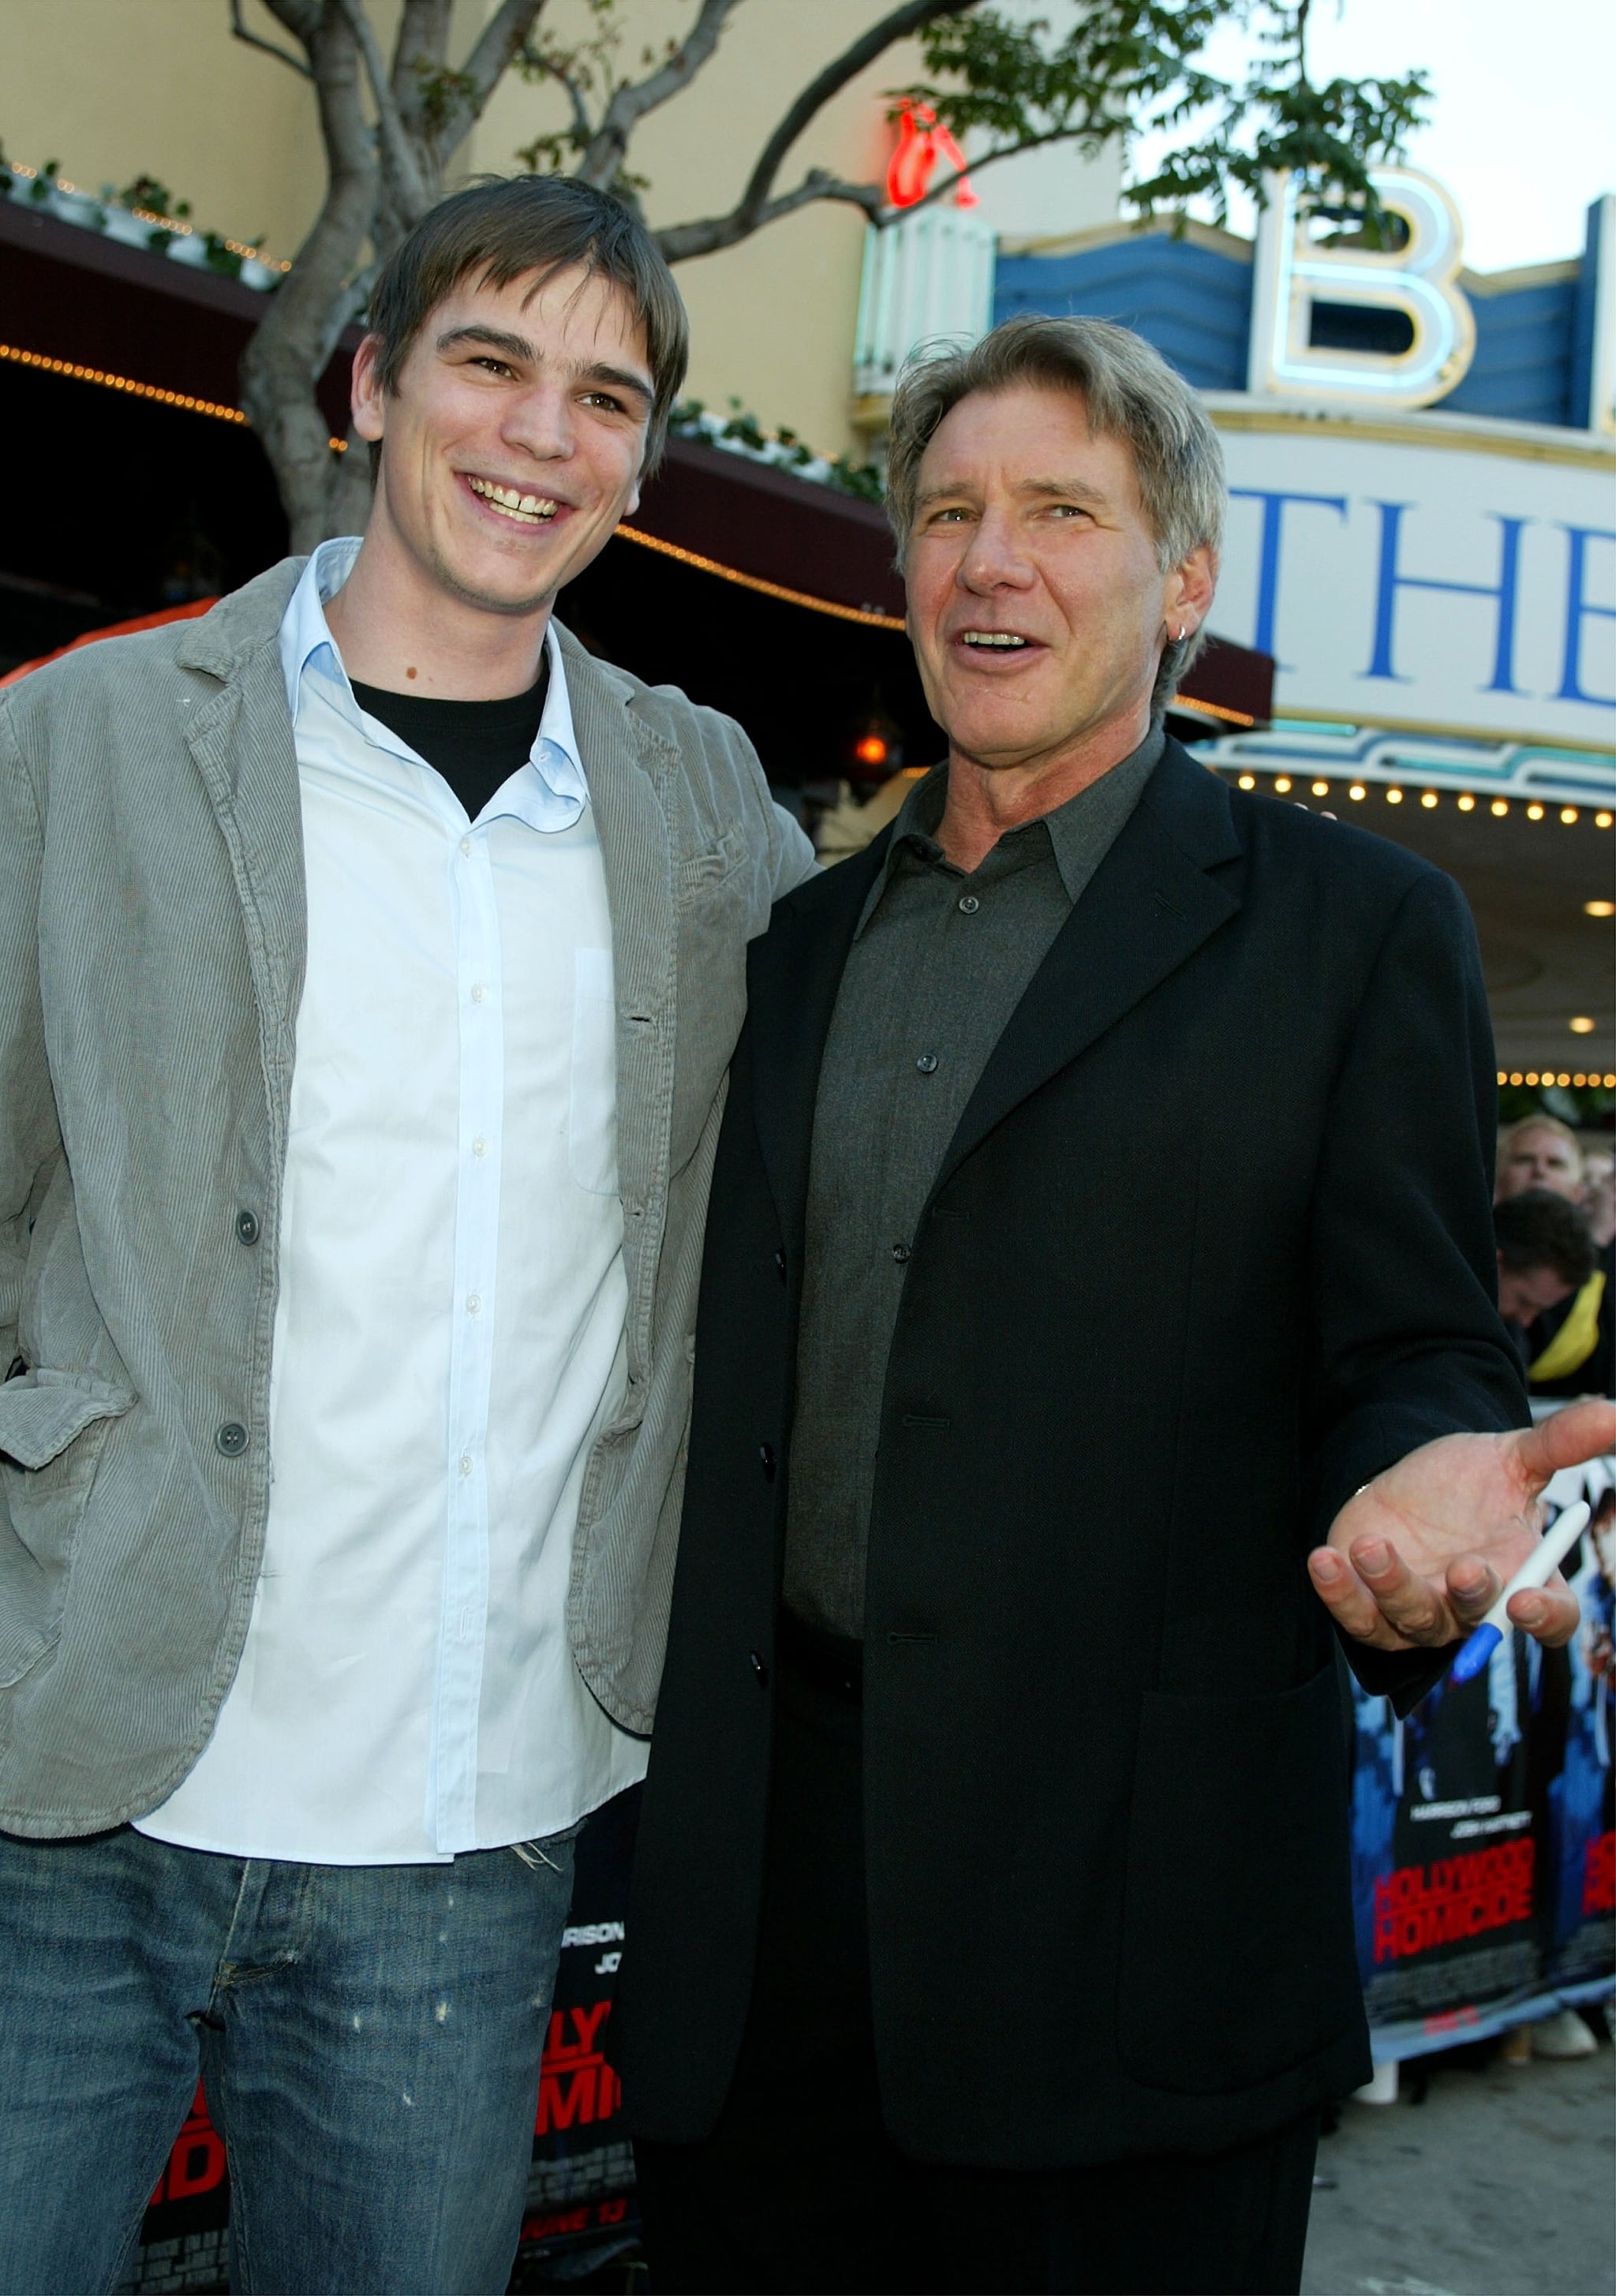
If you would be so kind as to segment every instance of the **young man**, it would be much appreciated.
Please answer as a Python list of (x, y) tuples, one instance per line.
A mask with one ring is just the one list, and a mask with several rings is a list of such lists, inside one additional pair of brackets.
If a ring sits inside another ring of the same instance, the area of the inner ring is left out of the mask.
[(1594, 1273), (1597, 1247), (1582, 1209), (1551, 1189), (1537, 1187), (1513, 1193), (1495, 1202), (1493, 1218), (1497, 1251), (1500, 1314), (1525, 1359), (1527, 1329), (1546, 1311), (1570, 1299)]
[[(869, 851), (787, 898), (754, 955), (709, 1220), (689, 1481), (668, 1663), (638, 1847), (618, 2038), (658, 2291), (1067, 2290), (1272, 2295), (1298, 2285), (1319, 2108), (1369, 2075), (1349, 1901), (1346, 1785), (1332, 1619), (1366, 1681), (1409, 1701), (1536, 1541), (1547, 1474), (1616, 1439), (1616, 1410), (1587, 1405), (1535, 1433), (1496, 1304), (1489, 1193), (1496, 1087), (1480, 965), (1460, 894), (1400, 849), (1295, 808), (1234, 792), (1160, 730), (1160, 715), (1210, 611), (1224, 491), (1218, 440), (1192, 392), (1136, 337), (1094, 321), (1024, 319), (912, 372), (895, 398), (888, 482), (920, 671), (950, 753)], [(1510, 1611), (1546, 1642), (1570, 1638), (1577, 1607), (1559, 1580)]]
[(599, 553), (655, 462), (685, 365), (685, 315), (650, 239), (613, 201), (571, 182), (526, 180), (466, 192), (430, 215), (382, 273), (354, 374), (356, 423), (378, 459), (367, 531), (277, 567), (193, 624), (91, 649), (22, 683), (0, 712), (0, 2285), (12, 2296), (111, 2286), (201, 2067), (232, 2163), (234, 2284), (267, 2295), (503, 2290), (518, 2233), (550, 1992), (579, 1820), (643, 1770), (671, 1571), (702, 1218), (750, 935), (814, 865), (736, 726), (592, 660), (553, 618), (557, 590)]

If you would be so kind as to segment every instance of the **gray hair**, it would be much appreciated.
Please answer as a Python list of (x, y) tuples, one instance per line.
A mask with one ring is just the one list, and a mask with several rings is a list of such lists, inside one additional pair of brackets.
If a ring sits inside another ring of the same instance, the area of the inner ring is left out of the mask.
[[(1143, 504), (1163, 572), (1181, 564), (1200, 545), (1220, 546), (1226, 489), (1220, 442), (1195, 393), (1151, 346), (1130, 330), (1095, 318), (1022, 316), (1005, 320), (966, 350), (944, 343), (921, 345), (904, 366), (894, 395), (890, 428), (886, 504), (901, 558), (907, 551), (913, 523), (920, 464), (929, 441), (951, 409), (969, 395), (999, 393), (1031, 382), (1081, 397), (1094, 433), (1122, 439), (1132, 452)], [(1153, 714), (1160, 716), (1205, 642), (1205, 628), (1164, 645), (1153, 698)]]

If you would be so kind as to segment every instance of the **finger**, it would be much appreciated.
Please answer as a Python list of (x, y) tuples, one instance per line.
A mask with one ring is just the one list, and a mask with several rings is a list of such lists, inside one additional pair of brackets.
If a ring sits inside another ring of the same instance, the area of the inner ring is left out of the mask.
[(1512, 1598), (1507, 1607), (1509, 1619), (1546, 1648), (1559, 1648), (1570, 1642), (1577, 1630), (1580, 1616), (1578, 1602), (1558, 1578), (1543, 1588), (1526, 1591)]
[(1468, 1628), (1481, 1620), (1498, 1599), (1505, 1583), (1481, 1558), (1472, 1555), (1457, 1558), (1447, 1566), (1446, 1587), (1449, 1608), (1462, 1628)]
[(1390, 1540), (1366, 1534), (1349, 1544), (1349, 1557), (1386, 1620), (1407, 1642), (1424, 1646), (1441, 1644), (1454, 1638), (1456, 1629), (1445, 1595), (1409, 1569)]
[(1568, 1406), (1518, 1437), (1516, 1460), (1525, 1471), (1535, 1491), (1540, 1489), (1554, 1473), (1616, 1448), (1616, 1402), (1592, 1399)]
[(1391, 1628), (1350, 1563), (1334, 1549), (1326, 1546), (1314, 1550), (1308, 1557), (1308, 1573), (1316, 1592), (1339, 1628), (1355, 1639), (1383, 1650), (1406, 1650), (1411, 1646)]

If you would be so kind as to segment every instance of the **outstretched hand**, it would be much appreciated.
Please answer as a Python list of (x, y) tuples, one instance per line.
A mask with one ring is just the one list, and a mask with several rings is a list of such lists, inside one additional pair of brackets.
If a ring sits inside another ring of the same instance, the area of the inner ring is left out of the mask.
[[(1542, 1536), (1541, 1493), (1554, 1472), (1616, 1448), (1616, 1403), (1591, 1401), (1568, 1406), (1534, 1429), (1502, 1434), (1458, 1434), (1425, 1444), (1363, 1488), (1337, 1514), (1325, 1544), (1311, 1553), (1308, 1565), (1314, 1587), (1343, 1631), (1372, 1647), (1389, 1652), (1442, 1646), (1462, 1638), (1488, 1611)], [(1508, 1605), (1510, 1620), (1547, 1647), (1571, 1640), (1579, 1619), (1577, 1601), (1558, 1572), (1541, 1589), (1522, 1591)]]

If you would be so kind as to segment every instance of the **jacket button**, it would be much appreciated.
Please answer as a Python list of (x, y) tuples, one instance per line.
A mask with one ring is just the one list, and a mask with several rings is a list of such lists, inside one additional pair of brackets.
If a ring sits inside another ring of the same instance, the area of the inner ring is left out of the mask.
[(894, 1262), (901, 1266), (906, 1264), (911, 1257), (911, 1249), (906, 1243), (896, 1242), (891, 1247), (891, 1257)]
[(759, 1447), (759, 1456), (764, 1480), (772, 1483), (775, 1478), (776, 1467), (775, 1455), (771, 1446), (766, 1443)]
[(217, 1450), (226, 1457), (236, 1457), (245, 1453), (249, 1446), (248, 1430), (241, 1423), (230, 1422), (224, 1424), (217, 1431), (215, 1440)]
[(256, 1214), (247, 1208), (238, 1211), (235, 1221), (235, 1231), (239, 1240), (244, 1246), (252, 1246), (258, 1241), (260, 1234), (260, 1223)]
[(775, 1252), (774, 1260), (780, 1280), (783, 1283), (787, 1279), (787, 1259), (783, 1250)]
[(769, 1667), (758, 1651), (754, 1650), (748, 1656), (759, 1688), (767, 1687), (769, 1677)]

